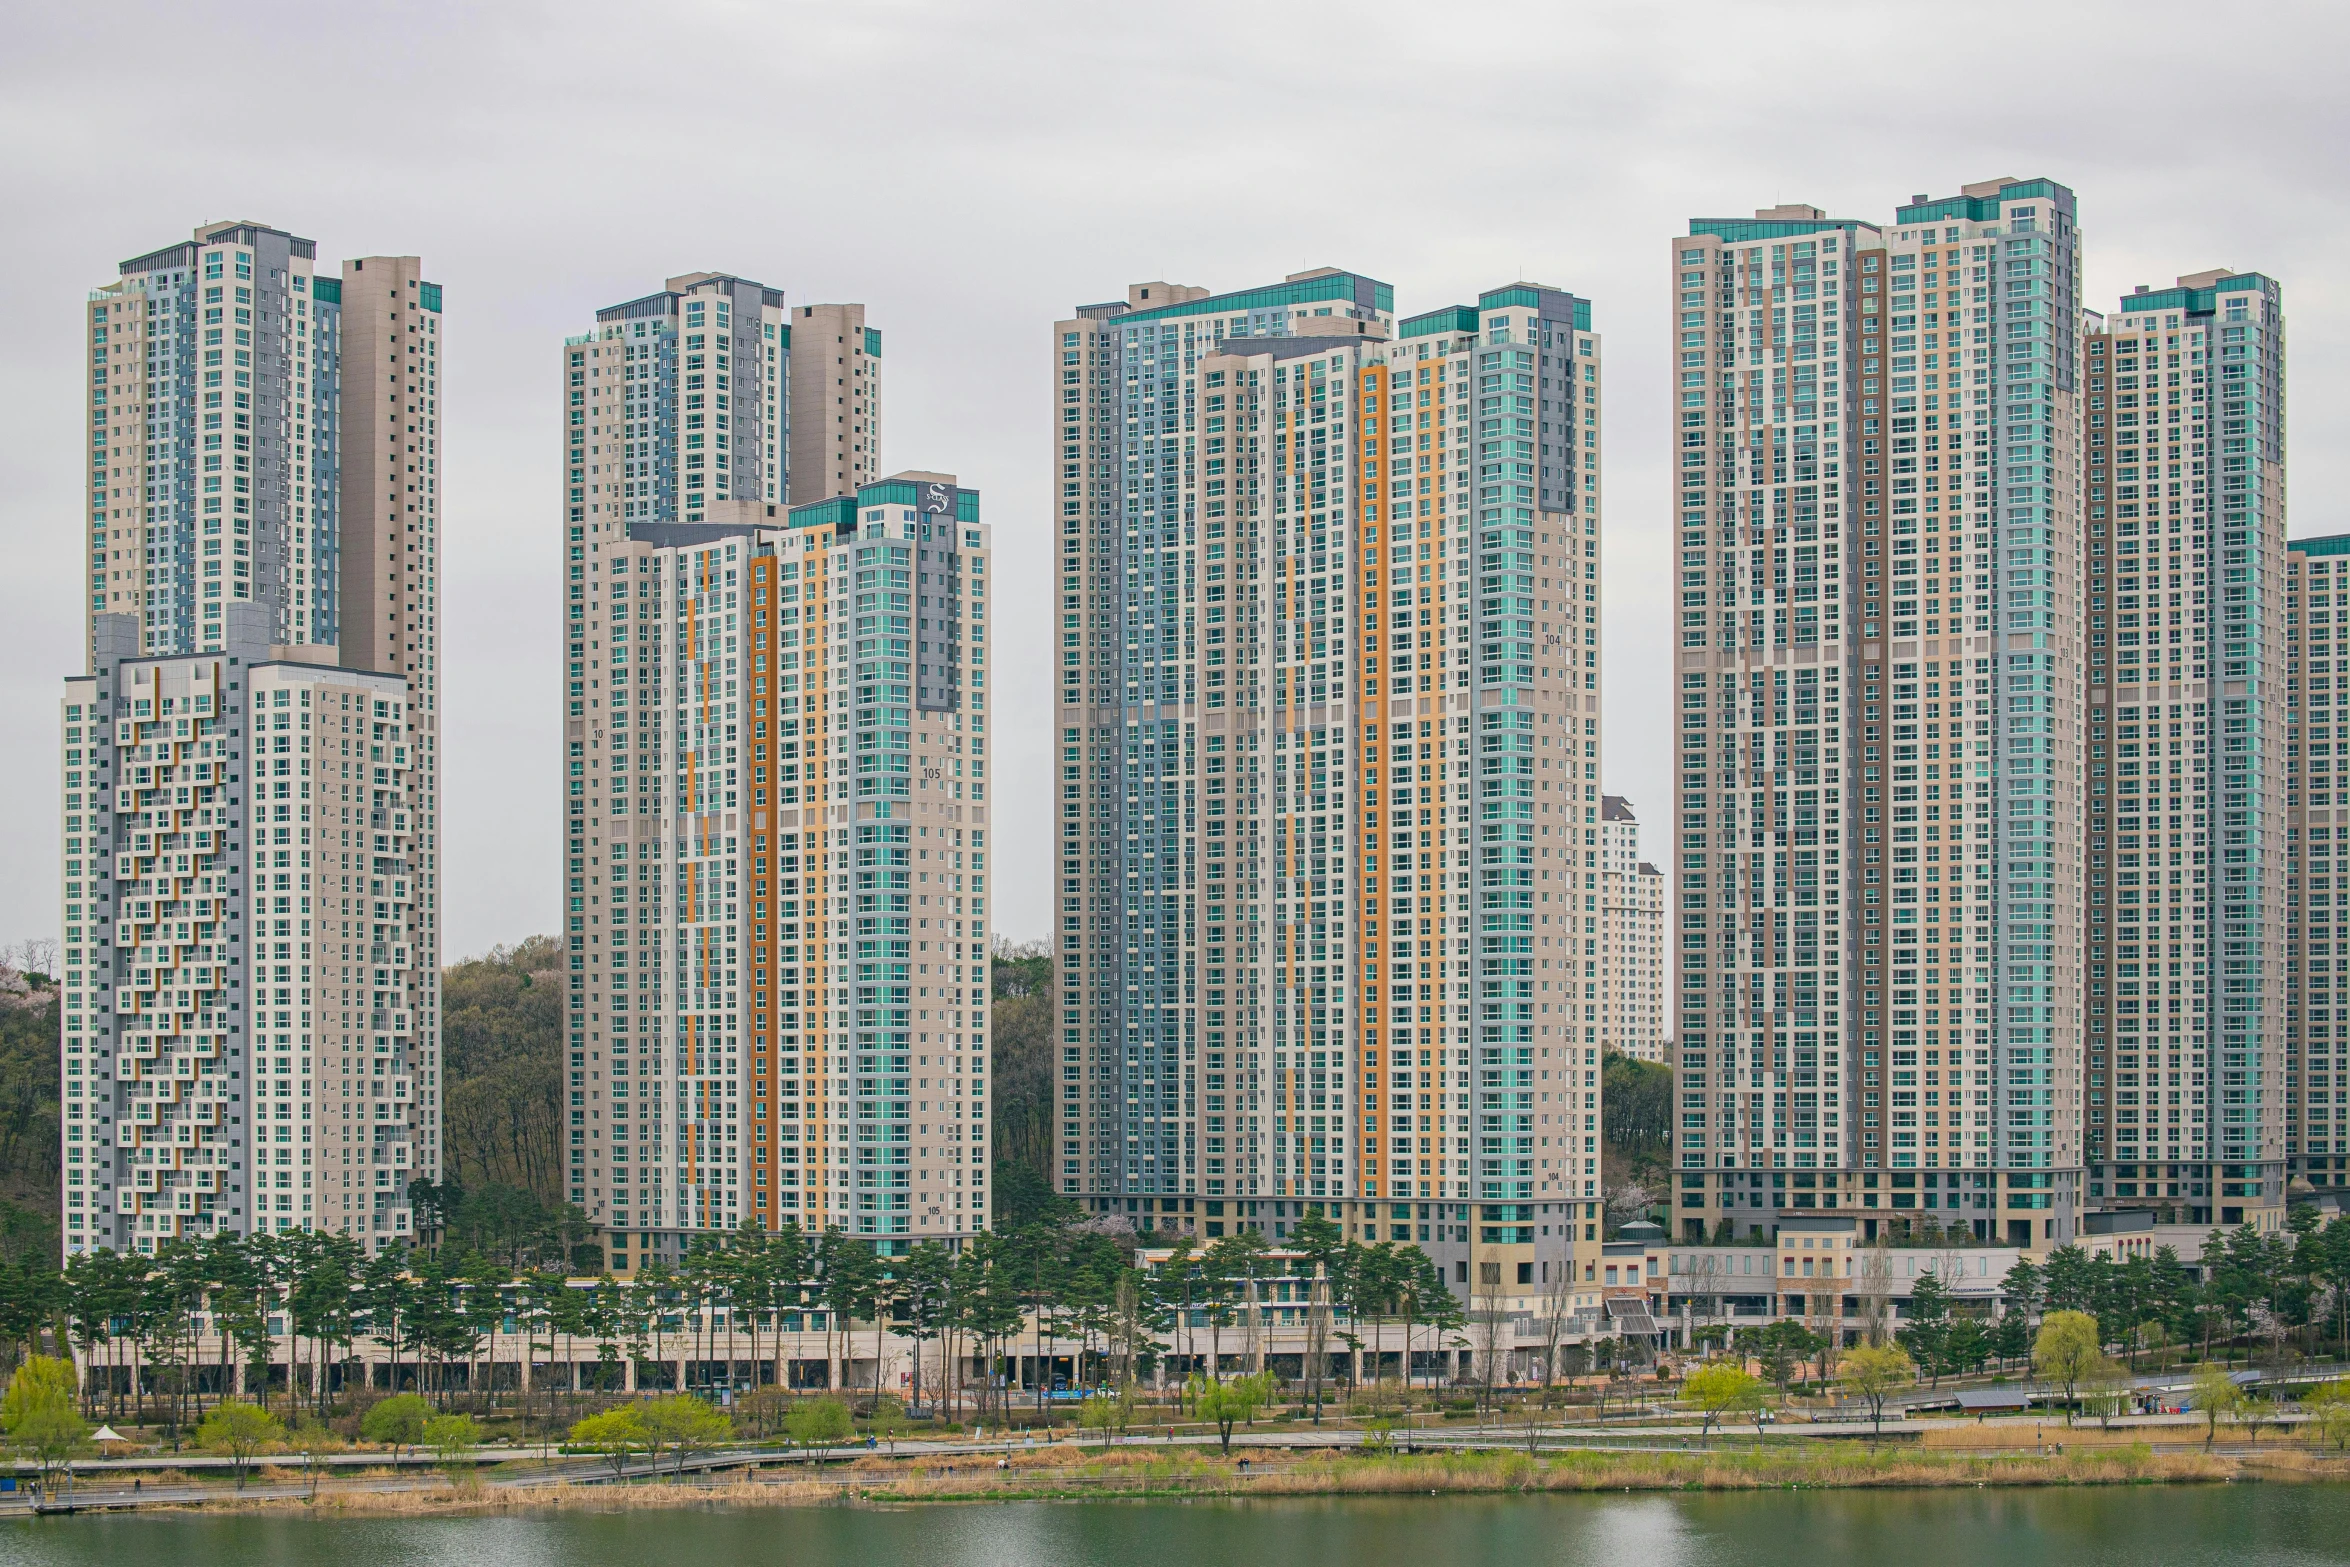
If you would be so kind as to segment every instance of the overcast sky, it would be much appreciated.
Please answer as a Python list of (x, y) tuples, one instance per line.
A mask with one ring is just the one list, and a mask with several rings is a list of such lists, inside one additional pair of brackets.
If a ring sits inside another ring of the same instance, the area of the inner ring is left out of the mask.
[(448, 957), (557, 927), (557, 344), (605, 305), (689, 270), (727, 270), (783, 288), (792, 301), (862, 300), (886, 335), (882, 469), (940, 468), (981, 489), (997, 547), (997, 931), (1019, 939), (1048, 933), (1049, 324), (1072, 308), (1155, 278), (1231, 291), (1325, 263), (1387, 279), (1408, 314), (1523, 276), (1587, 294), (1605, 345), (1605, 785), (1642, 809), (1652, 859), (1669, 849), (1667, 243), (1688, 221), (1793, 200), (1878, 220), (1911, 195), (2004, 175), (2058, 178), (2078, 191), (2092, 304), (2211, 265), (2269, 271), (2285, 283), (2298, 535), (2330, 531), (2347, 460), (2321, 436), (2345, 410), (2344, 5), (2002, 4), (1287, 4), (715, 4), (11, 4), (0, 49), (0, 292), (11, 329), (0, 335), (0, 717), (15, 740), (0, 771), (0, 942), (57, 934), (57, 679), (80, 668), (82, 292), (206, 219), (251, 218), (316, 239), (322, 271), (352, 254), (417, 253), (445, 288), (444, 902)]

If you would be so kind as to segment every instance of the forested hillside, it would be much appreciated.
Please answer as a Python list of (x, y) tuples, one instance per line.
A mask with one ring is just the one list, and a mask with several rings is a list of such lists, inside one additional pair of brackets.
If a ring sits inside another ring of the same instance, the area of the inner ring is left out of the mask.
[(562, 1199), (560, 1129), (562, 997), (559, 942), (552, 936), (536, 936), (448, 966), (443, 975), (443, 1057), (445, 1175), (465, 1188), (519, 1187), (550, 1207)]
[(59, 995), (50, 977), (0, 964), (0, 1255), (14, 1257), (28, 1251), (54, 1254), (56, 1248), (60, 1166)]
[(1611, 1052), (1605, 1057), (1603, 1075), (1603, 1187), (1618, 1221), (1644, 1215), (1651, 1201), (1668, 1191), (1671, 1123), (1671, 1072), (1667, 1067)]
[(1053, 1101), (1051, 1062), (1053, 960), (1049, 942), (1015, 944), (999, 939), (992, 954), (995, 1202), (998, 1225), (1008, 1224), (1050, 1204), (1051, 1121)]

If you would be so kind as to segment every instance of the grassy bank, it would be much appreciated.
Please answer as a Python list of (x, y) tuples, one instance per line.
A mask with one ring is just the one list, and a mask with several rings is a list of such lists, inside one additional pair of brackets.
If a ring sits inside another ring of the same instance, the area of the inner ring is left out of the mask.
[[(1282, 1497), (1800, 1489), (2064, 1486), (2350, 1479), (2350, 1463), (2285, 1449), (2251, 1458), (2196, 1452), (2156, 1452), (2139, 1443), (2044, 1454), (1872, 1450), (1855, 1446), (1778, 1452), (1657, 1453), (1615, 1452), (1429, 1454), (1385, 1456), (1250, 1453), (1248, 1470), (1208, 1453), (1083, 1452), (1066, 1446), (1020, 1454), (999, 1471), (991, 1460), (861, 1460), (813, 1473), (798, 1469), (679, 1483), (504, 1485), (479, 1477), (415, 1488), (386, 1489), (328, 1482), (315, 1506), (346, 1516), (427, 1515), (560, 1509), (618, 1510), (1189, 1497)], [(250, 1496), (203, 1502), (205, 1508), (286, 1510), (309, 1505), (292, 1496)]]

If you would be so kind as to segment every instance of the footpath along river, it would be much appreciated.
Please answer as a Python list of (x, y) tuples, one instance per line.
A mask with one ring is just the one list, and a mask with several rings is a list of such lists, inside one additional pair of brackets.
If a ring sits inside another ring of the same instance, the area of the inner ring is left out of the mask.
[(1592, 1567), (2264, 1567), (2350, 1566), (2350, 1487), (2306, 1484), (1539, 1497), (985, 1504), (435, 1518), (334, 1518), (252, 1513), (57, 1517), (0, 1524), (0, 1567), (680, 1567), (821, 1563), (868, 1567)]

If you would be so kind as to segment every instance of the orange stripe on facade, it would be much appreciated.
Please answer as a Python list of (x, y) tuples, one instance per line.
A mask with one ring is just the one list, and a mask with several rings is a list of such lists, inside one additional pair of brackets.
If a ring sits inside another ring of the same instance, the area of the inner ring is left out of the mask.
[[(1373, 413), (1391, 381), (1386, 365), (1367, 366), (1362, 377), (1363, 404), (1357, 421), (1368, 420), (1370, 462), (1363, 464), (1358, 540), (1366, 560), (1357, 636), (1363, 660), (1358, 711), (1373, 716), (1377, 689), (1377, 640), (1369, 631), (1382, 599), (1385, 577), (1385, 551), (1378, 547), (1376, 517), (1380, 481), (1392, 462), (1388, 420)], [(1375, 853), (1365, 853), (1363, 952), (1357, 964), (1358, 1088), (1366, 1105), (1376, 1103), (1376, 1028), (1369, 1020), (1378, 1015), (1383, 967), (1375, 963), (1381, 928), (1377, 911), (1384, 907), (1385, 886)], [(1357, 782), (1364, 848), (1371, 851), (1384, 842), (1385, 815), (1377, 788), (1380, 725), (1374, 715), (1366, 726)], [(1350, 1156), (1368, 1197), (1378, 1195), (1379, 1162), (1365, 1157), (1365, 1148), (1377, 1146), (1378, 1124), (1368, 1109), (1356, 1118), (1358, 1132)], [(1392, 643), (1392, 620), (1387, 628)]]

